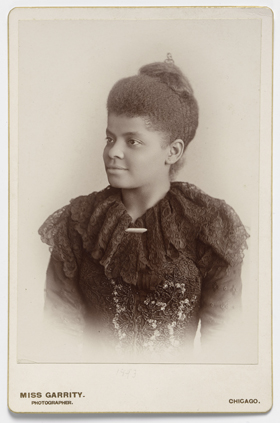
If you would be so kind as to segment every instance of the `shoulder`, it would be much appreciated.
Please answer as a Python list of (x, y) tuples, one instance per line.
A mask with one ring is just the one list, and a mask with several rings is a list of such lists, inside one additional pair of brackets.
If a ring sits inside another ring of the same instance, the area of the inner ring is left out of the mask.
[(109, 187), (99, 192), (94, 192), (88, 195), (80, 196), (71, 200), (69, 204), (59, 209), (49, 216), (39, 229), (38, 231), (42, 241), (50, 246), (50, 250), (53, 258), (58, 261), (63, 263), (63, 268), (64, 272), (67, 277), (74, 277), (77, 273), (79, 262), (82, 256), (83, 244), (87, 242), (87, 231), (88, 223), (94, 211), (99, 210), (102, 204), (106, 203), (106, 199), (113, 197), (115, 190)]
[(240, 218), (233, 208), (227, 204), (224, 200), (220, 199), (214, 198), (204, 192), (194, 185), (186, 182), (173, 182), (172, 189), (184, 208), (184, 210), (192, 224), (197, 228), (197, 238), (207, 246), (210, 246), (216, 254), (225, 260), (229, 264), (234, 265), (242, 262), (244, 254), (243, 253), (244, 249), (247, 248), (246, 240), (249, 236)]
[(215, 198), (209, 195), (195, 185), (187, 182), (172, 182), (171, 186), (173, 191), (182, 196), (187, 200), (193, 203), (198, 207), (204, 208), (206, 207), (211, 209), (209, 210), (217, 209), (217, 210), (223, 207), (223, 205), (227, 205), (225, 201), (221, 199)]
[(94, 192), (87, 195), (79, 196), (73, 199), (66, 205), (57, 210), (49, 216), (41, 226), (38, 231), (42, 241), (53, 247), (58, 234), (64, 234), (69, 233), (70, 230), (76, 226), (78, 221), (82, 225), (86, 224), (94, 210), (109, 197), (115, 194), (115, 190), (109, 186), (103, 190), (98, 192)]

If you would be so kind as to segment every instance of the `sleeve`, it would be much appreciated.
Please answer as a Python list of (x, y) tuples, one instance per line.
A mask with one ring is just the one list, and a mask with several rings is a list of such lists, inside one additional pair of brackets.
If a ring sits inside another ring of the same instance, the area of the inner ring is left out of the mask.
[(235, 340), (237, 340), (241, 332), (242, 316), (242, 304), (241, 300), (242, 288), (241, 272), (242, 264), (240, 263), (232, 266), (214, 266), (204, 278), (202, 284), (200, 316), (201, 324), (201, 344), (204, 349), (218, 349), (219, 351), (229, 349), (233, 346)]
[(82, 240), (75, 228), (74, 222), (71, 218), (71, 205), (68, 205), (51, 215), (44, 223), (39, 230), (41, 240), (50, 246), (51, 256), (47, 270), (45, 290), (45, 302), (44, 315), (45, 329), (49, 336), (57, 336), (58, 343), (63, 342), (59, 339), (62, 335), (64, 345), (69, 345), (72, 341), (77, 344), (82, 338), (85, 321), (85, 307), (82, 295), (78, 285), (79, 267), (82, 255)]
[(45, 290), (45, 303), (44, 312), (46, 325), (61, 331), (70, 336), (81, 338), (83, 333), (85, 309), (75, 278), (70, 278), (65, 275), (62, 262), (51, 256), (47, 271)]
[(209, 212), (200, 233), (200, 238), (198, 243), (199, 266), (202, 276), (200, 318), (201, 328), (201, 343), (202, 349), (208, 352), (212, 351), (214, 355), (218, 351), (225, 353), (225, 357), (229, 357), (242, 337), (242, 285), (241, 274), (244, 255), (244, 251), (247, 247), (246, 240), (249, 236), (244, 226), (235, 211), (222, 200), (213, 200), (209, 208)]

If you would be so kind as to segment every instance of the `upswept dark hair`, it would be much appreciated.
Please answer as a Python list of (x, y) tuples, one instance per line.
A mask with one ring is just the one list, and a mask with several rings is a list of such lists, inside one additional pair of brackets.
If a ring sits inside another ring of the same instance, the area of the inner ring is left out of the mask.
[[(184, 151), (193, 138), (194, 138), (198, 124), (198, 105), (193, 93), (193, 90), (187, 78), (176, 65), (164, 62), (156, 62), (141, 67), (137, 75), (119, 80), (112, 88), (107, 99), (107, 106), (108, 114), (113, 113), (117, 115), (125, 115), (129, 117), (146, 117), (151, 123), (152, 129), (160, 131), (168, 135), (168, 145), (177, 139), (182, 139), (184, 143)], [(183, 161), (181, 160), (172, 166), (172, 174), (177, 172)]]

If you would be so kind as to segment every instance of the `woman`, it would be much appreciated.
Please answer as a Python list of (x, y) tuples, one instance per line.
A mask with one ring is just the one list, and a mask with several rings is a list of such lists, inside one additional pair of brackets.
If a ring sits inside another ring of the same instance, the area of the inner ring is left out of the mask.
[(102, 191), (76, 198), (48, 218), (39, 231), (43, 241), (51, 246), (51, 257), (47, 273), (46, 298), (46, 310), (51, 317), (81, 337), (84, 331), (83, 342), (92, 357), (132, 357), (141, 360), (186, 360), (192, 348), (199, 321), (201, 322), (201, 338), (219, 349), (233, 329), (241, 304), (241, 268), (247, 235), (245, 228), (232, 208), (223, 201), (210, 197), (191, 184), (172, 181), (182, 163), (187, 145), (194, 138), (198, 123), (198, 107), (189, 82), (170, 57), (165, 62), (149, 64), (141, 68), (138, 75), (120, 80), (113, 87), (107, 100), (108, 120), (103, 158), (108, 179), (110, 185)]

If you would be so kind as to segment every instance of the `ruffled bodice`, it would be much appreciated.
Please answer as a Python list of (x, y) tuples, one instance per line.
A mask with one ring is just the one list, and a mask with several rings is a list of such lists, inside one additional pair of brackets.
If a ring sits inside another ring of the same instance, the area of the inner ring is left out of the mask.
[[(223, 284), (232, 283), (232, 275), (241, 265), (248, 235), (241, 221), (232, 208), (223, 201), (210, 197), (191, 184), (179, 182), (174, 182), (166, 196), (133, 223), (122, 202), (120, 190), (109, 187), (102, 191), (79, 197), (71, 201), (69, 205), (59, 210), (48, 218), (39, 230), (42, 240), (51, 246), (52, 258), (61, 265), (66, 280), (70, 281), (79, 293), (81, 300), (86, 306), (86, 313), (93, 326), (105, 328), (118, 346), (125, 345), (127, 349), (132, 345), (137, 348), (173, 348), (179, 344), (184, 345), (189, 337), (193, 339), (202, 310), (208, 307), (214, 294), (220, 300), (213, 307), (228, 306), (228, 292), (226, 301), (216, 293), (217, 279), (212, 277), (218, 274), (224, 294), (228, 289), (233, 300), (237, 290), (241, 292), (240, 271), (234, 290), (231, 285), (224, 289)], [(124, 230), (132, 227), (148, 229), (146, 233), (129, 233)], [(209, 325), (214, 316), (209, 316)]]

